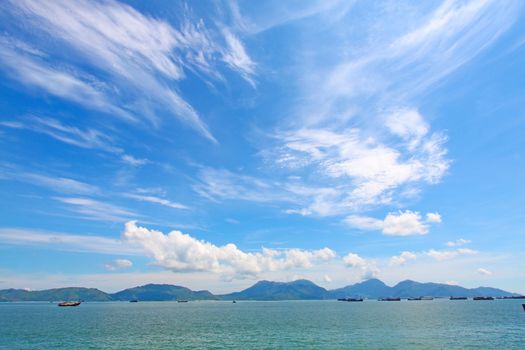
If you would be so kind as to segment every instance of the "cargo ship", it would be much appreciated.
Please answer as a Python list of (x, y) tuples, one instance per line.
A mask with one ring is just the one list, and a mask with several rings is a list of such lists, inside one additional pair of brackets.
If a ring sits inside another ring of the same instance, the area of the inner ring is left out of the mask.
[(494, 297), (487, 297), (482, 296), (478, 297), (474, 297), (473, 300), (494, 300)]
[(355, 302), (362, 302), (363, 300), (363, 298), (340, 298), (336, 300), (338, 300), (338, 301)]
[(466, 300), (469, 298), (465, 297), (454, 297), (452, 296), (448, 299), (451, 300)]
[(398, 298), (381, 298), (377, 300), (381, 301), (399, 301), (402, 299)]

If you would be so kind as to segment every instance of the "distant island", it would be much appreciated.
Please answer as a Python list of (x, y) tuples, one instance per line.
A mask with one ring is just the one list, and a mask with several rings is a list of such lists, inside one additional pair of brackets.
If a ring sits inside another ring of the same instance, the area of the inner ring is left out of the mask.
[(95, 301), (127, 301), (131, 300), (150, 301), (205, 300), (256, 300), (267, 301), (290, 300), (328, 300), (348, 297), (371, 298), (411, 298), (424, 296), (431, 297), (477, 297), (481, 296), (504, 297), (516, 296), (517, 294), (490, 287), (481, 287), (469, 289), (460, 286), (436, 283), (424, 283), (408, 280), (403, 281), (391, 287), (377, 279), (373, 279), (336, 289), (328, 290), (308, 280), (303, 279), (290, 282), (259, 281), (252, 286), (241, 291), (222, 295), (216, 295), (206, 290), (194, 291), (186, 287), (166, 284), (150, 284), (134, 287), (110, 294), (95, 288), (72, 287), (51, 289), (38, 291), (30, 291), (22, 289), (10, 289), (0, 290), (0, 302), (21, 301), (51, 301), (72, 300)]

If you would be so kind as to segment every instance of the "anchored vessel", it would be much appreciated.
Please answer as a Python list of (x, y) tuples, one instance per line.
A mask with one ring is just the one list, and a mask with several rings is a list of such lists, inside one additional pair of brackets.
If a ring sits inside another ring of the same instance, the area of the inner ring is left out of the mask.
[(452, 296), (448, 299), (453, 300), (466, 300), (469, 298), (465, 297), (454, 297)]
[(486, 297), (480, 296), (482, 297), (474, 297), (473, 300), (494, 300), (494, 297)]
[(377, 300), (381, 301), (399, 301), (402, 299), (398, 298), (381, 298)]
[(60, 307), (67, 307), (78, 306), (82, 303), (79, 301), (75, 302), (69, 301), (65, 302), (61, 302), (57, 305)]
[(340, 298), (336, 300), (338, 300), (338, 301), (355, 302), (362, 302), (363, 300), (363, 298)]

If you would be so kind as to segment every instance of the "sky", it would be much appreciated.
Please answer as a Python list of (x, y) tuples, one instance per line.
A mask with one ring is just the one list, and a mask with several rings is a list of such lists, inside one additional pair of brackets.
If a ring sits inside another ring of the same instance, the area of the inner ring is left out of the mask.
[(169, 283), (221, 293), (239, 290), (261, 280), (290, 281), (304, 277), (330, 290), (374, 277), (392, 285), (404, 279), (462, 285), (466, 287), (491, 286), (525, 294), (525, 105), (525, 50), (524, 3), (518, 0), (428, 1), (203, 1), (68, 1), (7, 0), (0, 3), (0, 288), (39, 289), (70, 286), (96, 287), (109, 292), (147, 283)]

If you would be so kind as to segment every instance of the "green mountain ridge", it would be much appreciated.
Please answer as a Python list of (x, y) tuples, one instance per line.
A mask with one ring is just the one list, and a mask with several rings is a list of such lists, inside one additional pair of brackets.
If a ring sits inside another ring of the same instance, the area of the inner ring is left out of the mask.
[(259, 281), (250, 287), (238, 292), (220, 295), (215, 295), (206, 290), (194, 291), (186, 287), (166, 284), (148, 284), (126, 289), (115, 293), (109, 294), (94, 288), (72, 287), (33, 291), (18, 289), (10, 289), (0, 290), (0, 301), (57, 301), (72, 300), (95, 301), (125, 301), (136, 299), (143, 301), (211, 300), (325, 300), (349, 297), (375, 298), (392, 297), (404, 298), (425, 296), (436, 297), (462, 296), (466, 297), (485, 296), (509, 296), (518, 295), (497, 288), (483, 287), (468, 289), (460, 286), (436, 283), (424, 283), (408, 280), (402, 281), (392, 287), (388, 286), (378, 279), (371, 279), (341, 288), (330, 290), (323, 288), (308, 280), (303, 279), (290, 282)]

